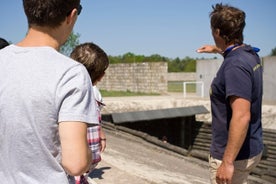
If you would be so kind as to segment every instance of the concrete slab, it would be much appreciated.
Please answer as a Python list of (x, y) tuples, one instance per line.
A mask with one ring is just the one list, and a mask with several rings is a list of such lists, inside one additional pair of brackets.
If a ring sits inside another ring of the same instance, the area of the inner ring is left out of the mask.
[(193, 116), (198, 114), (202, 114), (209, 113), (209, 111), (203, 106), (189, 106), (191, 107), (187, 107), (171, 108), (154, 110), (140, 111), (128, 112), (116, 113), (112, 113), (111, 115), (111, 119), (112, 123), (116, 124), (128, 122), (132, 122), (145, 121), (163, 119), (168, 119), (173, 118), (184, 117)]

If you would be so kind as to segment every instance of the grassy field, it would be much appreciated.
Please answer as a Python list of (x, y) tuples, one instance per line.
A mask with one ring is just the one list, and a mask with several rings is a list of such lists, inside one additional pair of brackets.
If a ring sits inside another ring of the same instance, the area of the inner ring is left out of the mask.
[[(102, 95), (102, 96), (107, 97), (112, 97), (129, 96), (156, 96), (161, 94), (153, 93), (138, 93), (127, 91), (114, 91), (100, 90)], [(168, 92), (183, 92), (183, 82), (168, 82)], [(196, 91), (196, 84), (188, 84), (186, 89), (188, 93), (195, 93)]]
[[(168, 82), (168, 92), (183, 92), (183, 82)], [(186, 89), (187, 92), (190, 93), (195, 93), (196, 91), (196, 84), (187, 84)]]
[(140, 93), (139, 91), (139, 93), (127, 91), (114, 91), (100, 90), (100, 91), (102, 95), (102, 96), (107, 97), (114, 97), (129, 96), (155, 96), (160, 94), (150, 93)]

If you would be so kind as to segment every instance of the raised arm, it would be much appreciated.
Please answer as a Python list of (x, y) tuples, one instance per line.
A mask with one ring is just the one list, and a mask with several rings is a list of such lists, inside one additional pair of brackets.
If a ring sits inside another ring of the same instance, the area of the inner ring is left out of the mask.
[(211, 53), (218, 54), (216, 53), (221, 54), (222, 54), (222, 53), (221, 49), (217, 47), (214, 45), (205, 45), (201, 47), (196, 50), (196, 52), (201, 53)]

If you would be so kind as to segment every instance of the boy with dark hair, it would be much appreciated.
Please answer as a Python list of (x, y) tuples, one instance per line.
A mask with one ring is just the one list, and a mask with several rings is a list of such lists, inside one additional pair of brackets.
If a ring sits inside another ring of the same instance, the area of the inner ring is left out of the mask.
[(0, 162), (0, 180), (2, 184), (14, 184), (18, 183), (37, 184), (68, 184), (71, 180), (74, 184), (74, 178), (69, 176), (77, 176), (86, 172), (91, 164), (91, 152), (87, 143), (87, 124), (98, 123), (98, 119), (92, 85), (89, 74), (83, 65), (59, 53), (59, 48), (65, 43), (75, 24), (81, 9), (80, 0), (23, 0), (24, 9), (28, 22), (28, 31), (26, 37), (16, 45), (12, 44), (4, 49), (0, 50), (0, 151), (1, 155)]

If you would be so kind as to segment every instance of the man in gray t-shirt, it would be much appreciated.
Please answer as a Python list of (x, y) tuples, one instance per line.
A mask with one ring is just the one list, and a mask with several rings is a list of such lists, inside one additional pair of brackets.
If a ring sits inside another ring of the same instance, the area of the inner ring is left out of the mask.
[(0, 50), (0, 156), (0, 178), (1, 184), (25, 183), (32, 184), (51, 184), (55, 183), (64, 184), (69, 184), (68, 175), (79, 175), (87, 171), (91, 162), (91, 152), (87, 144), (86, 133), (87, 123), (98, 123), (98, 118), (97, 116), (91, 80), (84, 66), (61, 54), (57, 51), (61, 45), (65, 42), (71, 32), (76, 21), (81, 8), (78, 0), (50, 0), (46, 1), (42, 0), (23, 0), (24, 9), (28, 19), (29, 27), (28, 33), (24, 39), (16, 45), (12, 45)]

